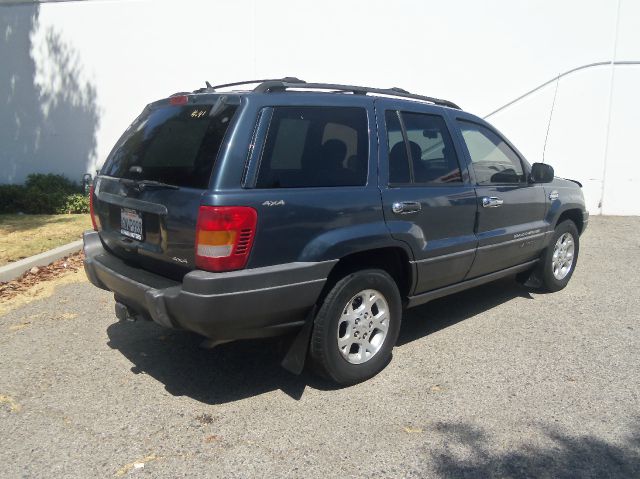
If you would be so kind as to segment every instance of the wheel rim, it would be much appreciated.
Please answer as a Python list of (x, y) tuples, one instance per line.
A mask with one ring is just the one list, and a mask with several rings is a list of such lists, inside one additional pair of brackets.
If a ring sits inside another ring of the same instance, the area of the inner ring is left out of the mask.
[(389, 325), (389, 308), (385, 297), (378, 290), (368, 289), (358, 293), (351, 298), (344, 307), (338, 323), (337, 334), (337, 344), (342, 355), (350, 364), (361, 364), (368, 361), (379, 352), (386, 338)]
[(552, 269), (554, 277), (558, 280), (564, 279), (569, 273), (573, 265), (575, 249), (575, 245), (573, 237), (570, 233), (567, 232), (560, 236), (556, 242), (554, 247), (552, 259)]

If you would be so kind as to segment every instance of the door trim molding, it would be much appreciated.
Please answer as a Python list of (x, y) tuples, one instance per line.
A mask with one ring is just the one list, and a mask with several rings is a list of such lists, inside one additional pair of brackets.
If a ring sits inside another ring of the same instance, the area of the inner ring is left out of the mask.
[(542, 232), (525, 236), (505, 241), (497, 242), (499, 243), (494, 243), (487, 245), (479, 246), (477, 251), (481, 251), (489, 250), (501, 247), (506, 246), (523, 241), (540, 238), (548, 235), (553, 232), (548, 231), (546, 232)]
[(474, 249), (470, 249), (437, 256), (414, 261), (410, 261), (410, 263), (419, 264), (427, 264), (456, 258), (474, 254), (476, 253), (476, 248), (472, 248)]

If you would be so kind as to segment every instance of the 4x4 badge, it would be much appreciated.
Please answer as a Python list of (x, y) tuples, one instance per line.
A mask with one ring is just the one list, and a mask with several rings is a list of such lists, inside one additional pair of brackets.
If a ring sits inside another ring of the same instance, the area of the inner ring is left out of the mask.
[(549, 195), (549, 199), (552, 201), (557, 200), (559, 196), (559, 195), (558, 191), (554, 190)]
[(268, 200), (264, 202), (261, 205), (270, 207), (273, 206), (284, 206), (285, 204), (284, 200)]

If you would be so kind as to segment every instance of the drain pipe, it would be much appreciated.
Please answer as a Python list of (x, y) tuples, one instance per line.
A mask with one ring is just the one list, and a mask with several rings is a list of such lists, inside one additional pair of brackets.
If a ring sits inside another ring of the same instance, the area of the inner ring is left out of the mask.
[(614, 29), (613, 50), (611, 60), (611, 68), (609, 89), (608, 102), (608, 110), (606, 126), (606, 131), (604, 151), (600, 200), (598, 205), (599, 213), (601, 216), (603, 212), (603, 208), (606, 180), (607, 166), (609, 154), (609, 141), (612, 110), (612, 104), (614, 88), (615, 72), (615, 63), (617, 52), (618, 34), (621, 0), (617, 0), (617, 4)]

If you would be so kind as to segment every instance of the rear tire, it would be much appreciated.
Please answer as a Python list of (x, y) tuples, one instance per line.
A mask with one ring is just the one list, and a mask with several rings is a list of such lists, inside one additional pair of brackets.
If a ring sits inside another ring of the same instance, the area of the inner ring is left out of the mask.
[(554, 233), (548, 246), (542, 256), (539, 264), (535, 272), (541, 284), (541, 290), (549, 292), (555, 292), (565, 288), (572, 276), (577, 262), (579, 250), (579, 234), (576, 225), (570, 220), (566, 220), (556, 226)]
[(368, 269), (349, 274), (337, 282), (324, 299), (315, 318), (309, 353), (315, 368), (319, 373), (341, 385), (352, 385), (368, 379), (380, 372), (388, 363), (399, 333), (402, 313), (401, 298), (396, 284), (389, 274), (382, 270)]

